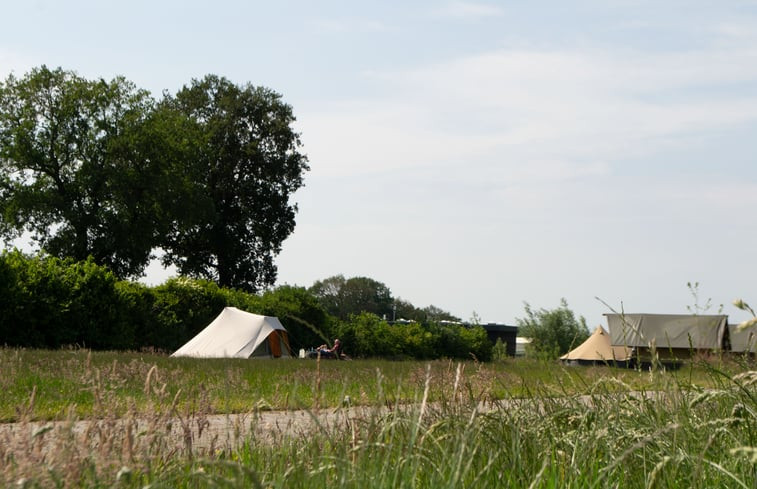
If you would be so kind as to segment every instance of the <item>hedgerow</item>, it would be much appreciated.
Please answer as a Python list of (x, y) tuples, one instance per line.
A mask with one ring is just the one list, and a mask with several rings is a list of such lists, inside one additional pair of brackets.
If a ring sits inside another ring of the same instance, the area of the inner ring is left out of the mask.
[(491, 359), (491, 345), (483, 328), (431, 323), (392, 324), (371, 313), (361, 313), (341, 322), (330, 315), (306, 288), (287, 285), (258, 294), (218, 287), (213, 281), (176, 277), (156, 286), (121, 280), (105, 267), (95, 264), (93, 260), (77, 261), (42, 254), (30, 255), (14, 250), (0, 253), (0, 345), (19, 347), (56, 349), (67, 346), (76, 346), (99, 350), (133, 350), (148, 349), (167, 352), (174, 351), (204, 328), (225, 306), (233, 306), (254, 313), (278, 317), (287, 329), (293, 350), (307, 349), (341, 336), (347, 354), (354, 357), (380, 357), (400, 359), (473, 358), (485, 361)]

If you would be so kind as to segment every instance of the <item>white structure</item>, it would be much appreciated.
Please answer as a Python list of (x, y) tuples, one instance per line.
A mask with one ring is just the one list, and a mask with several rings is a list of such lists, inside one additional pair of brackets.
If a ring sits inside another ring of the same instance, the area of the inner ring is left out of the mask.
[(276, 317), (258, 315), (246, 312), (233, 307), (225, 307), (221, 313), (204, 329), (170, 356), (186, 356), (210, 358), (266, 358), (291, 357), (286, 330)]
[(530, 344), (532, 340), (530, 338), (520, 337), (516, 337), (516, 343), (515, 356), (524, 356), (526, 352), (526, 345)]

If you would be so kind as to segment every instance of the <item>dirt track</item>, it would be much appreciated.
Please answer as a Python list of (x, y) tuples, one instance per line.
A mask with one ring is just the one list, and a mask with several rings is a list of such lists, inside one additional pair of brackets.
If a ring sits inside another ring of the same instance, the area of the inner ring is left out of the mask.
[(183, 418), (179, 417), (149, 420), (124, 419), (12, 423), (0, 424), (0, 445), (7, 451), (33, 451), (42, 454), (61, 449), (64, 445), (75, 446), (79, 449), (96, 451), (107, 445), (111, 447), (129, 444), (129, 450), (137, 450), (158, 442), (162, 445), (179, 451), (199, 454), (220, 449), (235, 448), (248, 441), (274, 442), (290, 436), (306, 436), (314, 430), (328, 430), (347, 427), (348, 423), (388, 410), (379, 408), (354, 407), (333, 409), (289, 411), (264, 411), (253, 413), (217, 415), (202, 415)]
[[(233, 449), (249, 442), (276, 442), (291, 437), (308, 437), (316, 430), (330, 431), (335, 429), (348, 430), (366, 420), (389, 413), (389, 407), (351, 407), (314, 410), (282, 411), (263, 411), (252, 413), (216, 415), (198, 415), (187, 417), (156, 417), (152, 419), (125, 419), (87, 420), (71, 422), (33, 422), (0, 424), (0, 452), (49, 454), (61, 451), (72, 450), (83, 453), (120, 451), (125, 450), (130, 453), (153, 450), (158, 446), (165, 450), (200, 455), (222, 449)], [(512, 399), (476, 407), (479, 412), (511, 408), (522, 401)], [(580, 396), (581, 402), (592, 403), (592, 396)], [(405, 406), (417, 414), (419, 406)], [(646, 392), (649, 397), (661, 394)], [(538, 407), (524, 400), (533, 409)], [(428, 405), (428, 409), (434, 409), (434, 405)], [(639, 393), (630, 393), (634, 398)]]

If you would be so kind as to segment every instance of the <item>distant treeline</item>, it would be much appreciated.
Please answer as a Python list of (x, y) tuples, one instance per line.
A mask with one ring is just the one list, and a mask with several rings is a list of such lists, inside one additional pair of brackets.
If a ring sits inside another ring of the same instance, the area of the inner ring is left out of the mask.
[(158, 286), (149, 286), (136, 282), (120, 280), (108, 269), (89, 260), (77, 261), (42, 255), (28, 255), (18, 251), (4, 251), (0, 256), (0, 345), (51, 349), (73, 346), (102, 350), (153, 350), (172, 352), (199, 332), (228, 305), (254, 313), (278, 317), (287, 329), (293, 349), (308, 348), (340, 338), (345, 346), (345, 353), (355, 357), (418, 358), (476, 358), (483, 361), (491, 359), (492, 346), (483, 328), (428, 321), (405, 324), (391, 324), (375, 314), (364, 312), (342, 319), (328, 313), (317, 297), (303, 287), (285, 285), (258, 295), (220, 287), (211, 281), (182, 278), (173, 278)]

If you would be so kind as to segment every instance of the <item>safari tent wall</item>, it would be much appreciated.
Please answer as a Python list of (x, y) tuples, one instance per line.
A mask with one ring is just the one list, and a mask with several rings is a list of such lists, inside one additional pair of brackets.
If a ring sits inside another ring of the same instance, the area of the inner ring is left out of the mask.
[(626, 346), (636, 348), (649, 348), (653, 343), (659, 353), (670, 349), (679, 350), (722, 349), (726, 329), (728, 316), (724, 315), (676, 315), (654, 314), (606, 314), (610, 333), (611, 344), (615, 346)]
[(599, 325), (585, 342), (559, 358), (567, 362), (590, 363), (605, 362), (625, 365), (631, 358), (632, 350), (625, 346), (612, 346), (609, 334)]
[(737, 330), (738, 325), (733, 324), (728, 325), (731, 351), (739, 353), (749, 352), (752, 353), (757, 353), (757, 328), (748, 328), (742, 331)]
[(209, 325), (175, 352), (171, 356), (187, 356), (211, 358), (274, 358), (291, 356), (286, 330), (276, 317), (258, 315), (246, 312), (233, 307), (226, 307)]

